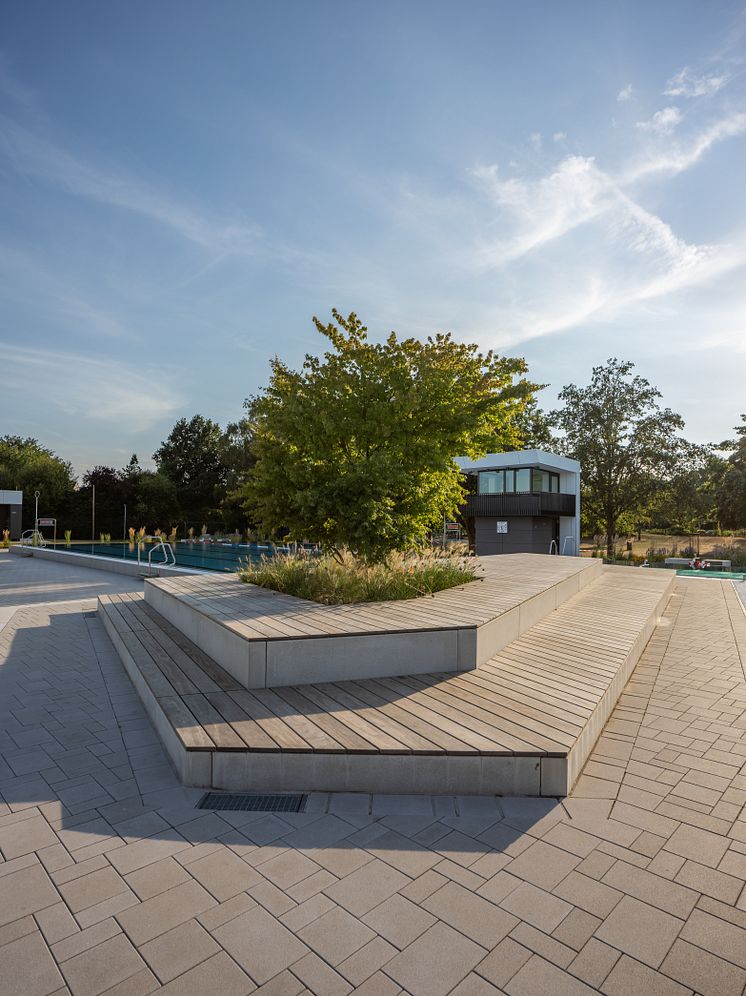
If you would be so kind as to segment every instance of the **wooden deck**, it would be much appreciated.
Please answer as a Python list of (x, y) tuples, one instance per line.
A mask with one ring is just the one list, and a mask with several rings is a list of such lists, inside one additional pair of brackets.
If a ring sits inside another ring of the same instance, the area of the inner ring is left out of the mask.
[(432, 596), (404, 601), (327, 606), (242, 583), (235, 575), (194, 575), (146, 581), (145, 600), (248, 689), (331, 681), (468, 670), (484, 662), (549, 612), (597, 578), (603, 565), (598, 560), (529, 555), (482, 558), (478, 563), (479, 579)]
[(428, 597), (403, 601), (327, 606), (245, 584), (234, 575), (204, 574), (148, 580), (147, 588), (164, 592), (251, 641), (302, 639), (340, 635), (369, 635), (443, 629), (458, 626), (477, 627), (582, 571), (592, 571), (596, 565), (590, 560), (517, 553), (508, 557), (489, 557), (478, 560), (478, 580)]
[(607, 567), (601, 576), (479, 667), (464, 673), (439, 673), (246, 689), (137, 595), (104, 596), (98, 603), (102, 617), (166, 744), (188, 782), (226, 788), (255, 787), (445, 792), (453, 779), (466, 791), (517, 791), (523, 794), (564, 794), (577, 775), (665, 606), (675, 579), (669, 573)]

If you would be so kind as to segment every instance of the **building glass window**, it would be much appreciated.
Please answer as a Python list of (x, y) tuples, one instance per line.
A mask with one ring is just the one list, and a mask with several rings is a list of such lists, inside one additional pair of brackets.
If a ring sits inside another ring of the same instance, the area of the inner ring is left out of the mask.
[(540, 470), (536, 468), (520, 468), (515, 469), (479, 471), (478, 476), (477, 493), (482, 494), (527, 493), (560, 493), (560, 474)]
[(504, 489), (504, 471), (481, 471), (478, 476), (478, 494), (492, 494), (503, 493)]
[(515, 492), (531, 492), (531, 481), (532, 473), (529, 467), (515, 470)]

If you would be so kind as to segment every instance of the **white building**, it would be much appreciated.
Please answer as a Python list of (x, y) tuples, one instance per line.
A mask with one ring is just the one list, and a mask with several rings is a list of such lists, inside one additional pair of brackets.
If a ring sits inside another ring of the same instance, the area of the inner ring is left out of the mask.
[(7, 529), (10, 533), (10, 538), (16, 540), (20, 538), (22, 530), (22, 513), (23, 491), (0, 490), (0, 540), (2, 537), (3, 531)]
[(488, 455), (477, 460), (461, 457), (455, 461), (467, 476), (469, 495), (462, 512), (469, 525), (469, 533), (477, 554), (531, 552), (578, 556), (580, 549), (580, 465), (578, 461), (539, 450), (523, 450)]

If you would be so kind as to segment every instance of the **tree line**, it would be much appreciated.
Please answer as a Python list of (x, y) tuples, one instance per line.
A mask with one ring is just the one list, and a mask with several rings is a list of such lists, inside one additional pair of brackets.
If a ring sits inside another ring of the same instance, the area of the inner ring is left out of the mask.
[(33, 527), (35, 510), (34, 491), (40, 491), (39, 516), (56, 516), (58, 539), (69, 529), (75, 539), (87, 539), (109, 534), (113, 539), (123, 539), (128, 527), (168, 533), (175, 528), (179, 537), (183, 539), (191, 528), (198, 536), (204, 528), (211, 532), (243, 531), (251, 526), (238, 491), (254, 461), (250, 448), (251, 435), (245, 418), (224, 428), (200, 414), (178, 420), (152, 457), (156, 469), (143, 469), (135, 453), (123, 469), (105, 465), (94, 466), (78, 480), (70, 463), (34, 439), (8, 435), (0, 438), (0, 489), (23, 490), (23, 527)]
[(144, 469), (134, 454), (126, 467), (95, 466), (77, 480), (69, 463), (32, 438), (0, 437), (0, 488), (24, 490), (24, 526), (33, 524), (35, 490), (41, 491), (40, 513), (58, 518), (58, 534), (69, 528), (76, 539), (92, 536), (93, 488), (96, 506), (95, 531), (120, 538), (126, 525), (168, 531), (248, 532), (308, 539), (332, 550), (345, 547), (372, 561), (421, 541), (446, 516), (455, 516), (463, 497), (463, 481), (452, 457), (523, 448), (549, 449), (578, 459), (582, 466), (582, 535), (601, 535), (611, 555), (617, 538), (653, 528), (687, 533), (746, 529), (746, 414), (731, 439), (704, 447), (685, 440), (683, 418), (661, 403), (661, 393), (628, 362), (613, 358), (593, 369), (589, 383), (562, 387), (556, 411), (541, 411), (536, 397), (544, 385), (530, 381), (525, 361), (484, 352), (442, 333), (422, 341), (390, 336), (374, 344), (357, 316), (334, 313), (331, 323), (314, 322), (327, 347), (323, 356), (308, 355), (297, 372), (275, 357), (266, 389), (246, 400), (244, 417), (224, 428), (201, 414), (179, 419), (152, 456), (156, 469)]

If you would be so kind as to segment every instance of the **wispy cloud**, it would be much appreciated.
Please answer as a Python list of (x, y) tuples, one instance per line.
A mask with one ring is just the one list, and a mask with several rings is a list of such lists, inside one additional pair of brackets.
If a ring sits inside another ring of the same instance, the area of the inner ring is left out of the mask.
[(541, 133), (537, 132), (530, 133), (529, 140), (531, 145), (535, 152), (541, 152), (543, 145), (543, 141)]
[(157, 390), (151, 390), (139, 364), (110, 360), (105, 361), (76, 353), (19, 347), (9, 342), (0, 342), (0, 352), (3, 358), (5, 396), (10, 397), (14, 393), (44, 397), (61, 413), (92, 421), (125, 424), (134, 432), (148, 428), (180, 407), (183, 399), (169, 385), (166, 372), (159, 380)]
[(477, 257), (481, 268), (497, 269), (530, 254), (536, 253), (580, 228), (592, 224), (603, 226), (603, 243), (636, 258), (646, 257), (645, 268), (651, 279), (645, 281), (643, 296), (650, 296), (656, 286), (663, 293), (666, 287), (664, 277), (678, 286), (682, 275), (737, 265), (740, 259), (728, 254), (719, 255), (714, 247), (692, 245), (677, 237), (669, 225), (656, 215), (644, 208), (623, 190), (615, 179), (601, 170), (592, 158), (574, 156), (564, 159), (552, 174), (537, 181), (501, 180), (493, 167), (475, 171), (501, 215), (504, 227), (512, 227), (510, 238), (480, 247)]
[(691, 98), (710, 96), (714, 95), (728, 83), (729, 77), (725, 73), (694, 75), (688, 67), (684, 67), (669, 80), (664, 91), (665, 95), (669, 96)]
[(472, 171), (500, 213), (503, 221), (513, 226), (510, 238), (497, 240), (483, 245), (477, 254), (482, 268), (496, 268), (515, 260), (565, 235), (573, 229), (595, 218), (609, 207), (613, 196), (612, 186), (591, 157), (569, 156), (550, 174), (534, 182), (515, 178), (501, 179), (497, 166), (481, 167)]
[(712, 284), (725, 275), (746, 267), (746, 231), (739, 232), (722, 244), (696, 244), (681, 238), (665, 220), (642, 205), (639, 196), (639, 182), (659, 172), (679, 173), (696, 163), (715, 143), (746, 131), (746, 113), (732, 112), (690, 136), (687, 142), (674, 142), (666, 132), (683, 117), (677, 112), (657, 119), (658, 127), (639, 129), (646, 137), (636, 160), (614, 172), (604, 170), (592, 156), (567, 156), (545, 175), (537, 178), (503, 177), (496, 166), (484, 166), (471, 172), (495, 212), (489, 227), (500, 234), (478, 240), (474, 258), (478, 272), (499, 272), (500, 286), (510, 287), (510, 298), (501, 314), (501, 332), (493, 344), (507, 347), (540, 336), (576, 328), (593, 321), (613, 321), (620, 315)]
[(6, 118), (0, 118), (0, 146), (19, 173), (36, 177), (72, 195), (84, 197), (103, 204), (129, 211), (168, 228), (187, 240), (205, 249), (215, 258), (236, 254), (253, 255), (261, 249), (262, 239), (259, 227), (212, 218), (115, 167), (106, 168), (91, 164)]
[(137, 340), (138, 336), (122, 317), (117, 314), (110, 304), (105, 304), (87, 289), (82, 287), (69, 273), (63, 273), (40, 261), (32, 255), (17, 248), (0, 242), (0, 295), (4, 300), (24, 304), (33, 299), (35, 308), (51, 317), (55, 325), (73, 332), (114, 339)]
[(652, 118), (646, 121), (641, 121), (636, 123), (636, 127), (641, 130), (654, 133), (660, 135), (667, 135), (671, 134), (683, 119), (682, 113), (678, 107), (674, 106), (670, 106), (660, 110), (653, 114)]
[(617, 97), (617, 102), (622, 103), (628, 102), (632, 98), (634, 91), (631, 83), (625, 86), (618, 92)]
[(631, 182), (655, 173), (667, 173), (673, 175), (683, 172), (697, 163), (710, 149), (716, 143), (746, 132), (746, 112), (734, 111), (708, 125), (687, 140), (676, 144), (645, 149), (630, 166), (626, 167), (623, 172), (624, 182)]

